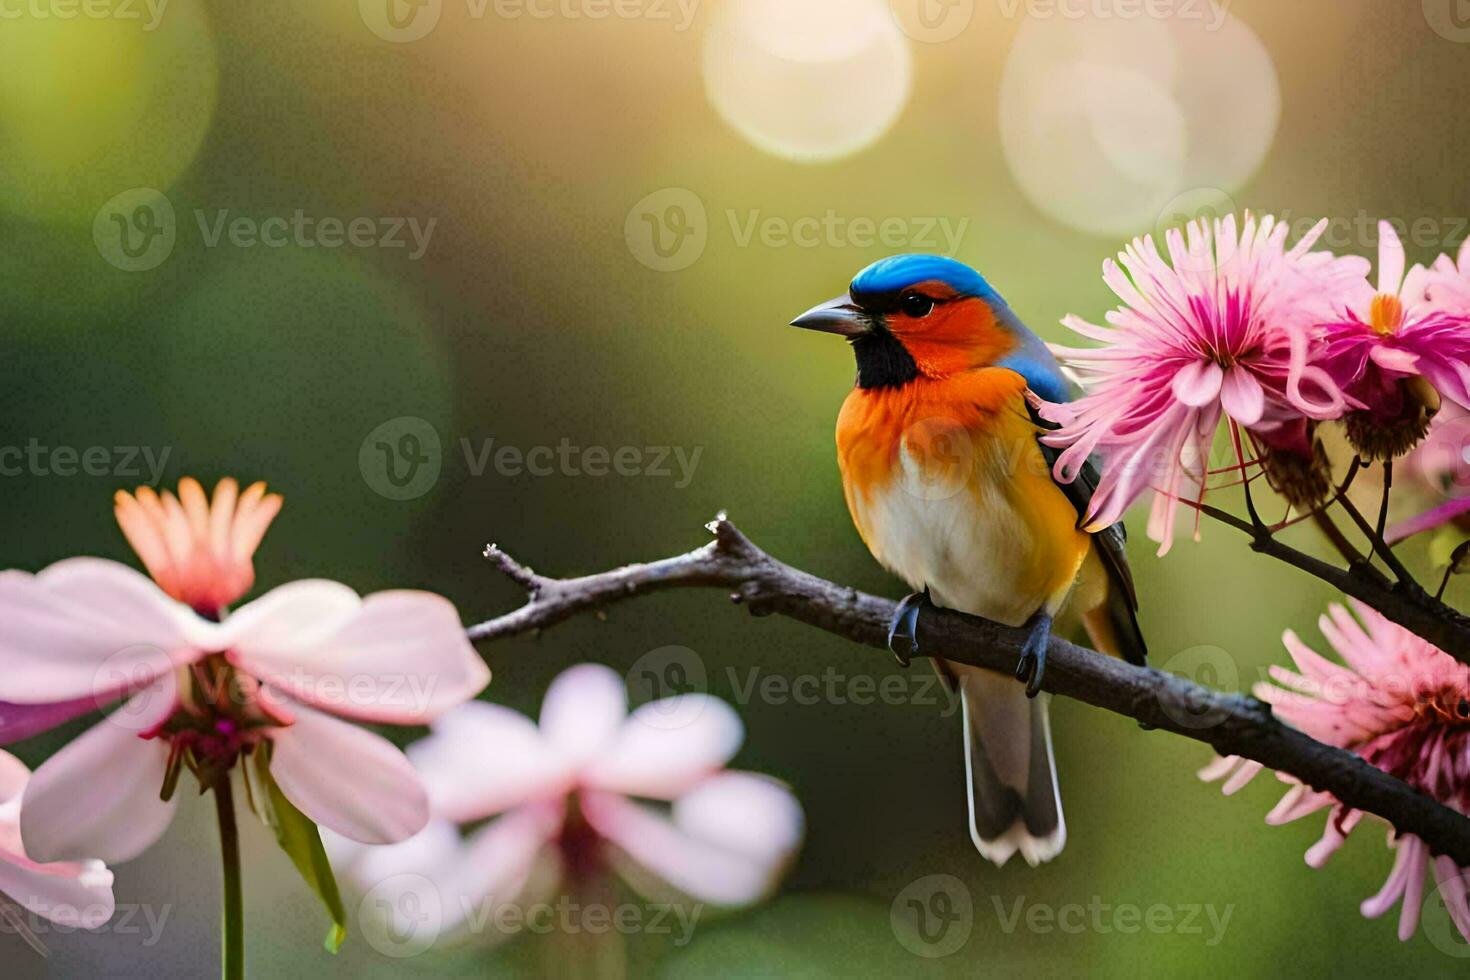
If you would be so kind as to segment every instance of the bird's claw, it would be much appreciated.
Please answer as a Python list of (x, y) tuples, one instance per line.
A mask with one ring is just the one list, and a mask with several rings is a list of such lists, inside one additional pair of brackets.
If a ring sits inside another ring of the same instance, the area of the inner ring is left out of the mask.
[(918, 617), (923, 607), (930, 602), (927, 592), (911, 594), (901, 601), (891, 623), (888, 638), (888, 647), (902, 667), (909, 667), (912, 658), (918, 654), (919, 644), (917, 633)]
[(1016, 669), (1016, 678), (1026, 684), (1026, 693), (1029, 698), (1035, 698), (1040, 692), (1046, 666), (1047, 655), (1049, 647), (1052, 617), (1039, 612), (1033, 619), (1028, 637), (1023, 647), (1021, 656)]

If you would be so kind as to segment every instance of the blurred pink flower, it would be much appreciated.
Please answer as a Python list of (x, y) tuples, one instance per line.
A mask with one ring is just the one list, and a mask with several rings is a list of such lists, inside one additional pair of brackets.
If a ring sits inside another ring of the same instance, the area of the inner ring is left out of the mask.
[[(1269, 671), (1277, 686), (1262, 681), (1253, 692), (1271, 705), (1278, 716), (1316, 739), (1349, 750), (1459, 812), (1470, 813), (1470, 668), (1365, 606), (1353, 602), (1361, 624), (1344, 608), (1335, 604), (1320, 622), (1320, 629), (1347, 666), (1326, 660), (1288, 630), (1284, 640), (1300, 673), (1274, 665)], [(1470, 941), (1470, 912), (1465, 889), (1466, 871), (1446, 857), (1432, 857), (1422, 841), (1412, 836), (1397, 837), (1390, 829), (1388, 845), (1396, 854), (1393, 870), (1381, 891), (1361, 905), (1363, 915), (1376, 919), (1401, 900), (1398, 936), (1407, 941), (1417, 928), (1427, 874), (1430, 864), (1455, 927)], [(1360, 822), (1364, 812), (1345, 807), (1334, 798), (1277, 773), (1291, 788), (1265, 819), (1275, 826), (1330, 808), (1325, 834), (1305, 855), (1310, 867), (1321, 867)], [(1262, 770), (1261, 764), (1227, 756), (1206, 767), (1199, 775), (1208, 782), (1225, 777), (1224, 792), (1232, 795)]]
[[(269, 750), (269, 770), (285, 796), (312, 820), (358, 840), (380, 843), (405, 839), (422, 828), (429, 818), (427, 795), (404, 755), (386, 739), (333, 717), (397, 724), (423, 724), (475, 695), (489, 680), (489, 671), (470, 646), (452, 603), (432, 593), (394, 590), (361, 598), (346, 585), (310, 579), (278, 587), (218, 622), (204, 617), (131, 568), (101, 559), (73, 557), (37, 573), (0, 572), (0, 700), (0, 734), (16, 739), (125, 698), (125, 705), (53, 755), (37, 770), (26, 791), (20, 822), (28, 853), (41, 862), (90, 856), (117, 863), (135, 857), (160, 837), (173, 817), (175, 802), (159, 795), (167, 779), (187, 765), (206, 788), (225, 778), (243, 754)], [(234, 599), (258, 535), (252, 525), (225, 562), (185, 561), (167, 567), (189, 571), (168, 581), (178, 594)], [(216, 524), (186, 516), (198, 510), (184, 488), (182, 510), (166, 521), (172, 555), (199, 555), (213, 546)], [(209, 579), (215, 573), (227, 575), (229, 585)]]
[[(391, 897), (381, 904), (387, 909), (440, 908), (444, 933), (474, 927), (471, 917), (489, 901), (525, 908), (545, 902), (572, 883), (612, 870), (650, 899), (685, 896), (724, 907), (757, 902), (774, 889), (800, 844), (803, 830), (802, 810), (786, 785), (757, 774), (724, 769), (743, 741), (742, 724), (728, 704), (705, 694), (686, 694), (651, 702), (628, 714), (623, 678), (606, 666), (586, 664), (567, 669), (549, 686), (537, 724), (509, 708), (482, 702), (467, 703), (436, 722), (431, 735), (407, 750), (427, 786), (437, 820), (412, 841), (386, 848), (364, 848), (328, 838), (335, 863), (341, 862), (351, 880), (382, 898), (384, 889), (434, 890), (407, 902)], [(495, 819), (463, 841), (453, 825), (479, 822), (489, 816)], [(629, 797), (671, 803), (664, 812)]]
[[(1316, 362), (1361, 409), (1349, 416), (1349, 436), (1359, 448), (1381, 457), (1401, 454), (1421, 438), (1438, 403), (1400, 382), (1421, 377), (1441, 395), (1463, 405), (1470, 404), (1470, 317), (1444, 311), (1428, 301), (1429, 270), (1417, 265), (1405, 272), (1405, 250), (1391, 223), (1381, 222), (1377, 289), (1365, 278), (1348, 293), (1346, 307), (1320, 325), (1325, 347)], [(1371, 422), (1386, 431), (1381, 438), (1356, 436), (1355, 429)], [(1413, 403), (1417, 399), (1426, 402), (1427, 414)], [(1294, 376), (1307, 369), (1297, 365)]]
[(23, 794), (32, 775), (25, 764), (7, 752), (0, 751), (0, 900), (7, 896), (29, 912), (63, 926), (85, 929), (97, 928), (107, 922), (114, 913), (113, 875), (102, 862), (94, 859), (52, 863), (38, 863), (29, 856), (21, 841), (20, 813)]
[(1453, 260), (1447, 255), (1440, 255), (1429, 272), (1427, 284), (1428, 297), (1435, 308), (1447, 313), (1470, 316), (1470, 238), (1460, 246), (1457, 260)]
[(1388, 529), (1386, 537), (1390, 545), (1456, 520), (1464, 528), (1470, 509), (1470, 411), (1453, 401), (1447, 401), (1434, 419), (1424, 440), (1405, 457), (1405, 462), (1422, 490), (1437, 503), (1421, 513), (1397, 523)]
[(1288, 225), (1247, 214), (1239, 228), (1233, 215), (1209, 224), (1200, 220), (1166, 234), (1168, 261), (1161, 257), (1151, 237), (1135, 240), (1117, 259), (1104, 263), (1104, 279), (1124, 305), (1107, 314), (1107, 328), (1070, 316), (1062, 322), (1103, 347), (1052, 349), (1078, 375), (1086, 394), (1072, 403), (1043, 405), (1041, 414), (1062, 427), (1044, 438), (1049, 445), (1064, 448), (1056, 467), (1058, 479), (1071, 482), (1091, 453), (1101, 453), (1105, 466), (1086, 518), (1091, 529), (1112, 524), (1148, 488), (1156, 491), (1148, 534), (1167, 551), (1172, 542), (1178, 502), (1202, 500), (1212, 473), (1208, 460), (1222, 416), (1239, 429), (1269, 431), (1297, 418), (1328, 419), (1341, 415), (1346, 403), (1331, 379), (1311, 362), (1311, 325), (1329, 317), (1346, 288), (1367, 272), (1366, 261), (1311, 250), (1327, 225), (1325, 220), (1287, 250)]

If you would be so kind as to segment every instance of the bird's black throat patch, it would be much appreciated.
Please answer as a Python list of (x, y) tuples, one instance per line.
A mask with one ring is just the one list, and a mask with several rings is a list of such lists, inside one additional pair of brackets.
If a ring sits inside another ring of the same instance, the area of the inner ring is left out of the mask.
[(899, 387), (917, 378), (919, 373), (917, 366), (911, 355), (899, 340), (881, 324), (875, 324), (871, 329), (855, 337), (850, 341), (858, 366), (857, 387), (864, 389)]

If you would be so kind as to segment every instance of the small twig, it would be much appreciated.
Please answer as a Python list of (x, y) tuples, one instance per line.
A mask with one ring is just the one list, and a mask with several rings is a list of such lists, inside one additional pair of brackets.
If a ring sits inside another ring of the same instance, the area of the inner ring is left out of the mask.
[(1375, 541), (1385, 541), (1385, 537), (1393, 479), (1393, 460), (1384, 460), (1383, 467), (1383, 485)]
[[(1209, 744), (1219, 753), (1251, 759), (1332, 795), (1348, 806), (1381, 816), (1400, 832), (1418, 836), (1435, 852), (1470, 866), (1470, 820), (1348, 752), (1319, 742), (1275, 719), (1267, 706), (1251, 697), (1217, 692), (1155, 669), (1136, 667), (1057, 638), (1051, 642), (1042, 689), (1136, 719), (1145, 725)], [(474, 641), (500, 639), (543, 629), (575, 615), (643, 594), (685, 587), (720, 588), (758, 614), (777, 613), (887, 653), (887, 631), (896, 608), (893, 602), (813, 576), (774, 559), (753, 544), (722, 516), (708, 526), (716, 540), (686, 554), (573, 579), (549, 579), (529, 572), (498, 549), (486, 550), (496, 565), (533, 593), (521, 608), (468, 629)], [(926, 607), (919, 617), (925, 653), (1013, 675), (1029, 633), (954, 612)], [(1368, 581), (1355, 576), (1350, 579), (1359, 592), (1368, 588)], [(1349, 575), (1317, 561), (1324, 571), (1342, 578)], [(1387, 593), (1399, 604), (1407, 601), (1397, 593)], [(1248, 523), (1225, 515), (1249, 531)], [(1283, 547), (1266, 535), (1268, 546)]]
[[(1342, 593), (1363, 602), (1389, 619), (1430, 642), (1461, 662), (1470, 664), (1470, 618), (1432, 596), (1409, 577), (1394, 585), (1369, 564), (1358, 564), (1346, 569), (1339, 568), (1283, 543), (1264, 528), (1255, 528), (1247, 521), (1211, 505), (1199, 503), (1194, 505), (1204, 514), (1249, 536), (1253, 550), (1286, 563), (1329, 584)], [(1371, 534), (1371, 530), (1344, 495), (1340, 500)]]

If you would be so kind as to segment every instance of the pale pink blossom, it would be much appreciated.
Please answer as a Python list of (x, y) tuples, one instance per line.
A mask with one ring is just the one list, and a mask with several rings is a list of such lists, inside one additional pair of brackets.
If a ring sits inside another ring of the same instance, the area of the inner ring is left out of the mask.
[[(1336, 604), (1320, 622), (1321, 631), (1344, 662), (1339, 664), (1316, 653), (1289, 630), (1284, 639), (1299, 672), (1273, 665), (1270, 672), (1275, 684), (1257, 684), (1254, 694), (1271, 705), (1278, 717), (1317, 739), (1351, 751), (1460, 813), (1470, 814), (1470, 668), (1367, 607), (1354, 602), (1358, 619)], [(1434, 857), (1418, 837), (1397, 835), (1390, 828), (1387, 846), (1396, 853), (1393, 869), (1380, 892), (1360, 905), (1363, 915), (1374, 919), (1401, 902), (1398, 936), (1408, 940), (1416, 931), (1430, 869), (1456, 928), (1470, 941), (1470, 912), (1465, 889), (1467, 871), (1446, 857)], [(1308, 865), (1319, 869), (1360, 822), (1365, 814), (1278, 772), (1291, 788), (1266, 818), (1270, 825), (1284, 824), (1324, 809), (1329, 811), (1324, 836), (1305, 853)], [(1262, 769), (1261, 764), (1227, 756), (1214, 762), (1199, 773), (1206, 780), (1224, 779), (1225, 794), (1237, 792)]]
[(92, 558), (65, 559), (36, 574), (0, 572), (0, 701), (0, 734), (9, 739), (28, 736), (71, 717), (121, 701), (122, 706), (41, 764), (27, 787), (19, 821), (28, 853), (41, 862), (91, 857), (118, 863), (136, 856), (162, 836), (175, 811), (175, 797), (160, 798), (166, 777), (187, 766), (207, 789), (252, 753), (269, 752), (269, 772), (287, 798), (310, 819), (354, 839), (377, 844), (401, 840), (421, 830), (429, 818), (427, 793), (404, 755), (389, 740), (340, 719), (404, 725), (426, 724), (483, 689), (490, 674), (469, 644), (452, 603), (428, 592), (392, 591), (361, 597), (344, 584), (308, 579), (279, 587), (228, 615), (220, 605), (202, 615), (179, 597), (210, 605), (238, 599), (260, 529), (250, 519), (238, 528), (242, 505), (217, 502), (209, 513), (235, 513), (226, 551), (216, 549), (218, 524), (200, 517), (187, 488), (178, 507), (162, 506), (159, 530), (175, 559), (162, 565), (172, 596), (141, 574), (116, 562)]
[(1274, 218), (1246, 215), (1239, 227), (1234, 214), (1213, 222), (1198, 221), (1166, 233), (1167, 260), (1149, 237), (1137, 240), (1104, 266), (1103, 278), (1122, 302), (1101, 327), (1071, 315), (1062, 322), (1101, 347), (1052, 349), (1083, 385), (1085, 394), (1072, 403), (1043, 405), (1042, 415), (1062, 427), (1044, 440), (1063, 450), (1056, 467), (1057, 478), (1070, 483), (1094, 452), (1103, 457), (1102, 479), (1085, 518), (1091, 530), (1114, 523), (1147, 489), (1156, 492), (1148, 531), (1165, 552), (1172, 542), (1178, 502), (1202, 500), (1215, 470), (1209, 465), (1212, 447), (1222, 418), (1239, 430), (1268, 433), (1294, 420), (1337, 418), (1345, 408), (1344, 398), (1328, 376), (1312, 364), (1313, 324), (1329, 318), (1345, 289), (1366, 272), (1366, 261), (1311, 250), (1327, 226), (1325, 220), (1288, 250), (1288, 227)]
[(1415, 486), (1434, 503), (1420, 513), (1396, 523), (1387, 530), (1386, 539), (1390, 545), (1454, 521), (1464, 530), (1470, 518), (1470, 411), (1453, 401), (1447, 401), (1435, 417), (1425, 438), (1404, 459), (1407, 469), (1417, 478)]
[(41, 863), (30, 857), (21, 840), (20, 817), (22, 798), (31, 774), (25, 764), (7, 752), (0, 750), (0, 902), (7, 898), (31, 913), (63, 926), (85, 929), (97, 928), (107, 922), (114, 913), (113, 875), (102, 862), (94, 859)]
[[(436, 820), (412, 841), (386, 848), (363, 848), (328, 839), (335, 859), (358, 886), (373, 893), (387, 911), (433, 906), (442, 918), (434, 924), (447, 933), (493, 928), (474, 918), (491, 903), (529, 909), (611, 870), (644, 895), (664, 900), (682, 898), (730, 907), (754, 903), (773, 891), (800, 844), (803, 825), (801, 809), (787, 786), (761, 775), (725, 769), (743, 740), (743, 726), (728, 704), (705, 694), (687, 694), (651, 702), (628, 714), (623, 678), (607, 667), (587, 664), (567, 669), (548, 689), (537, 724), (509, 708), (481, 702), (463, 705), (436, 722), (431, 735), (407, 750), (429, 790)], [(455, 826), (495, 818), (463, 840)], [(383, 893), (394, 889), (416, 892), (411, 901)]]
[(1470, 316), (1450, 312), (1428, 299), (1429, 273), (1422, 265), (1406, 270), (1406, 253), (1391, 223), (1380, 223), (1380, 238), (1376, 286), (1365, 277), (1346, 293), (1344, 309), (1319, 324), (1324, 347), (1313, 363), (1330, 374), (1337, 385), (1356, 403), (1359, 412), (1378, 420), (1381, 426), (1403, 429), (1406, 435), (1387, 435), (1389, 449), (1405, 449), (1423, 436), (1427, 420), (1412, 404), (1417, 394), (1401, 382), (1420, 376), (1442, 396), (1464, 405), (1470, 404)]
[(1447, 313), (1470, 316), (1470, 237), (1460, 247), (1457, 259), (1452, 259), (1447, 255), (1441, 255), (1432, 266), (1427, 278), (1428, 297), (1435, 308)]

